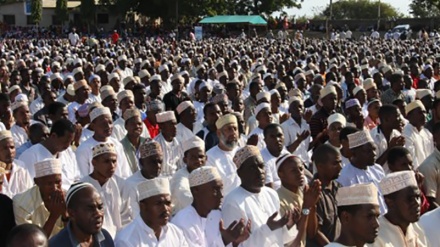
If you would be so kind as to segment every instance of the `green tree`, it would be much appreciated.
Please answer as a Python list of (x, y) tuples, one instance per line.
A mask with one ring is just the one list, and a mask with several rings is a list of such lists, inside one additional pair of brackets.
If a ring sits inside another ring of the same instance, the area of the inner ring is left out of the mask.
[(42, 0), (31, 0), (31, 13), (30, 18), (31, 18), (33, 23), (37, 24), (41, 21), (42, 17)]
[(414, 17), (421, 18), (427, 18), (436, 17), (440, 16), (440, 1), (434, 0), (413, 0), (410, 4), (409, 6), (411, 11), (411, 13)]
[(69, 17), (68, 12), (67, 0), (57, 0), (56, 3), (56, 7), (55, 11), (56, 17), (61, 23), (62, 26), (65, 21), (68, 21)]
[[(333, 15), (333, 19), (374, 19), (378, 18), (379, 1), (373, 0), (341, 0), (332, 4), (333, 9), (332, 11)], [(403, 15), (397, 11), (394, 7), (389, 4), (381, 2), (380, 5), (380, 18), (386, 18), (399, 17)], [(326, 18), (330, 17), (330, 6), (327, 6), (319, 15)]]
[(96, 9), (95, 0), (81, 0), (81, 4), (80, 8), (81, 18), (84, 24), (85, 23), (86, 23), (88, 30), (89, 34), (90, 32), (90, 27), (94, 25), (95, 23)]

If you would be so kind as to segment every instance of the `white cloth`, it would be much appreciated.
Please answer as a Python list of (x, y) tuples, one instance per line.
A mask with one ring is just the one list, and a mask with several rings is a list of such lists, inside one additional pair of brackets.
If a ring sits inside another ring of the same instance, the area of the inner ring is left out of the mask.
[(11, 128), (10, 130), (14, 141), (15, 147), (17, 148), (24, 144), (24, 143), (28, 141), (28, 135), (25, 129), (21, 127), (16, 124), (14, 124)]
[(192, 205), (188, 205), (176, 214), (173, 218), (171, 222), (177, 226), (182, 230), (189, 245), (193, 247), (223, 247), (225, 246), (223, 242), (219, 228), (219, 223), (221, 219), (221, 210), (213, 210), (208, 214), (206, 218), (200, 216)]
[(101, 99), (100, 95), (95, 95), (92, 93), (90, 93), (89, 96), (90, 103), (99, 102), (100, 104), (102, 100)]
[(64, 94), (62, 94), (55, 100), (58, 102), (60, 102), (66, 105), (67, 108), (69, 104), (70, 105), (71, 102), (68, 101), (63, 98)]
[(6, 195), (12, 199), (15, 195), (23, 192), (29, 189), (33, 186), (33, 180), (27, 170), (23, 168), (24, 164), (18, 160), (14, 160), (13, 163), (10, 178), (8, 181), (6, 174), (2, 175), (3, 177), (3, 182), (1, 193)]
[[(276, 160), (279, 158), (273, 156), (266, 147), (262, 151), (261, 149), (261, 154), (263, 158), (265, 166), (266, 178), (266, 184), (271, 183), (273, 183), (273, 187), (276, 191), (281, 185), (281, 181), (278, 175), (277, 169), (276, 166)], [(287, 149), (283, 148), (280, 155), (287, 154), (289, 153)]]
[(207, 166), (211, 166), (216, 167), (222, 178), (223, 184), (223, 190), (225, 196), (231, 191), (236, 188), (240, 185), (241, 181), (237, 174), (237, 168), (233, 160), (234, 155), (237, 150), (237, 148), (231, 151), (223, 151), (216, 145), (207, 152), (206, 155), (208, 158), (206, 164)]
[(161, 133), (153, 139), (157, 141), (161, 145), (164, 156), (163, 157), (163, 161), (160, 175), (162, 176), (171, 178), (177, 170), (183, 167), (183, 151), (181, 145), (177, 139), (173, 138), (172, 142), (167, 142)]
[(140, 212), (138, 200), (138, 194), (137, 187), (140, 183), (148, 180), (142, 175), (140, 170), (136, 171), (133, 175), (126, 179), (122, 190), (122, 200), (127, 202), (125, 203), (127, 203), (130, 221), (134, 219), (139, 213)]
[(438, 228), (438, 224), (440, 221), (440, 208), (438, 208), (434, 210), (426, 213), (421, 217), (418, 223), (421, 228), (422, 228), (424, 232), (428, 242), (428, 246), (440, 246), (440, 229)]
[(44, 107), (44, 103), (41, 97), (42, 96), (38, 96), (30, 105), (29, 108), (31, 115), (33, 115)]
[(31, 178), (35, 178), (35, 173), (34, 164), (49, 158), (55, 158), (59, 159), (62, 165), (62, 188), (67, 191), (73, 183), (80, 179), (80, 174), (75, 154), (71, 148), (71, 147), (59, 153), (58, 152), (58, 156), (54, 155), (45, 147), (40, 143), (34, 145), (22, 153), (18, 159), (24, 163), (24, 167), (30, 174)]
[(432, 134), (424, 127), (419, 131), (412, 125), (409, 122), (404, 128), (402, 133), (405, 138), (405, 148), (407, 148), (411, 154), (413, 158), (413, 166), (416, 170), (420, 164), (434, 151), (434, 146)]
[(193, 202), (193, 198), (190, 189), (188, 176), (189, 178), (189, 173), (187, 168), (183, 167), (175, 173), (170, 181), (171, 196), (171, 200), (174, 206), (173, 211), (174, 214), (178, 212), (189, 205)]
[[(125, 127), (125, 120), (121, 117), (120, 116), (113, 124), (113, 128), (111, 137), (115, 138), (116, 140), (120, 141), (127, 135), (127, 131)], [(150, 136), (150, 135), (147, 128), (146, 128), (145, 124), (142, 124), (142, 130), (141, 137), (145, 138), (149, 138)]]
[(90, 176), (87, 176), (81, 179), (82, 182), (87, 182), (93, 185), (99, 194), (103, 203), (104, 213), (104, 219), (102, 227), (108, 231), (113, 238), (116, 236), (116, 232), (120, 230), (128, 218), (126, 203), (121, 200), (121, 191), (124, 186), (124, 181), (120, 178), (116, 176), (111, 177), (106, 183), (101, 186), (99, 182)]
[(131, 69), (127, 67), (123, 70), (118, 66), (117, 68), (120, 72), (120, 77), (121, 77), (120, 79), (121, 83), (124, 79), (125, 78), (129, 76), (133, 76), (133, 72), (132, 69)]
[(94, 131), (93, 131), (89, 129), (88, 128), (89, 125), (85, 125), (87, 126), (84, 126), (82, 130), (81, 135), (79, 142), (79, 144), (83, 143), (85, 141), (90, 138), (94, 135)]
[(68, 36), (71, 45), (74, 46), (76, 46), (78, 43), (80, 39), (79, 35), (76, 33), (71, 32), (70, 34), (69, 32), (69, 38)]
[(142, 218), (138, 215), (132, 222), (120, 231), (117, 233), (115, 240), (115, 247), (182, 247), (187, 247), (189, 246), (181, 229), (171, 223), (169, 223), (161, 229), (159, 239), (157, 239), (153, 230), (144, 222)]
[[(301, 119), (301, 125), (298, 125), (296, 121), (295, 121), (291, 118), (288, 119), (282, 124), (282, 128), (284, 133), (285, 141), (284, 140), (285, 144), (286, 147), (290, 145), (297, 139), (297, 135), (303, 134), (301, 133), (305, 131), (310, 131), (310, 127), (309, 126), (304, 119)], [(309, 145), (311, 141), (311, 136), (309, 136), (309, 137), (302, 141), (295, 151), (294, 150), (293, 154), (300, 157), (306, 164), (310, 164), (311, 162), (311, 156), (308, 151)]]
[[(250, 219), (252, 223), (251, 226), (251, 233), (249, 237), (246, 241), (242, 242), (241, 246), (245, 247), (266, 246), (283, 246), (289, 238), (287, 228), (285, 227), (272, 231), (269, 228), (266, 223), (269, 217), (280, 210), (280, 201), (276, 192), (272, 189), (265, 186), (262, 187), (260, 193), (252, 193), (244, 189), (240, 186), (235, 189), (228, 194), (225, 199), (222, 208), (222, 217), (226, 226), (230, 225), (232, 222), (241, 218), (246, 222)], [(293, 226), (291, 230), (296, 229)], [(276, 219), (279, 219), (279, 214)]]
[(248, 136), (248, 140), (251, 136), (256, 135), (258, 136), (258, 140), (257, 147), (261, 150), (265, 148), (266, 148), (266, 144), (264, 140), (264, 130), (259, 127), (256, 127)]
[(176, 136), (175, 138), (182, 144), (191, 138), (195, 136), (195, 135), (191, 130), (186, 127), (181, 123), (178, 123), (176, 127), (177, 131), (176, 132)]
[(93, 170), (93, 166), (91, 162), (92, 160), (92, 148), (99, 144), (109, 143), (113, 143), (115, 147), (117, 154), (117, 166), (115, 174), (121, 178), (125, 179), (132, 175), (131, 169), (128, 163), (126, 156), (121, 154), (124, 154), (124, 150), (122, 144), (117, 140), (111, 137), (107, 138), (107, 141), (103, 142), (100, 142), (91, 137), (80, 145), (77, 149), (75, 154), (76, 154), (77, 163), (79, 168), (80, 176), (83, 177), (88, 176)]
[[(377, 156), (378, 158), (384, 154), (388, 148), (388, 144), (386, 139), (382, 131), (379, 127), (380, 126), (377, 126), (371, 130), (370, 134), (373, 139), (375, 144), (376, 144), (376, 150)], [(397, 137), (401, 136), (401, 133), (397, 130), (393, 129), (390, 136), (390, 140), (395, 137)], [(383, 167), (385, 174), (387, 174), (391, 171), (389, 171), (388, 163), (386, 161)]]
[(68, 113), (68, 117), (69, 119), (72, 123), (76, 123), (77, 122), (75, 114), (78, 109), (81, 105), (78, 102), (74, 101), (67, 106)]

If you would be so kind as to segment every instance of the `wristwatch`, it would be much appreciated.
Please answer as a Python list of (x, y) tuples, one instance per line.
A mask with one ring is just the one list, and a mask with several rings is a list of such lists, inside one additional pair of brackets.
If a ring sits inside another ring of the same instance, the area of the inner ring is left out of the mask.
[(305, 215), (306, 216), (310, 214), (310, 209), (309, 208), (306, 208), (302, 209), (302, 215)]

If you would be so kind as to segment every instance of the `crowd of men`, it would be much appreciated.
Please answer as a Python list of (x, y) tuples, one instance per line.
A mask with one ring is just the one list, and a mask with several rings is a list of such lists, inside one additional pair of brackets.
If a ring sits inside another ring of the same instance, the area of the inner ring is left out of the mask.
[(123, 42), (96, 42), (91, 45), (72, 36), (70, 40), (2, 40), (0, 51), (0, 246), (14, 247), (23, 246), (117, 246), (241, 246), (246, 247), (293, 246), (381, 246), (440, 246), (440, 208), (440, 48), (436, 39), (386, 40), (377, 39), (351, 40), (241, 38), (237, 39), (206, 39), (201, 41), (131, 40)]

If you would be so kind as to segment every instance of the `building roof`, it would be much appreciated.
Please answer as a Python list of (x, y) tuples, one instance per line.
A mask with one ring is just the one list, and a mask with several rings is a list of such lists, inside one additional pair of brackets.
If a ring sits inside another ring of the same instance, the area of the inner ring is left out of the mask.
[(220, 16), (208, 17), (207, 17), (203, 19), (198, 23), (203, 24), (219, 24), (238, 23), (248, 23), (254, 25), (267, 25), (267, 21), (262, 18), (261, 16), (257, 15), (218, 15)]
[[(56, 8), (56, 0), (43, 0), (43, 8)], [(75, 8), (81, 5), (81, 1), (67, 1), (67, 7), (70, 8)]]

